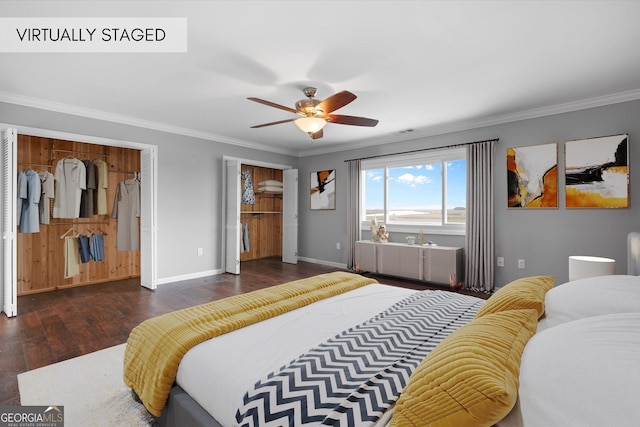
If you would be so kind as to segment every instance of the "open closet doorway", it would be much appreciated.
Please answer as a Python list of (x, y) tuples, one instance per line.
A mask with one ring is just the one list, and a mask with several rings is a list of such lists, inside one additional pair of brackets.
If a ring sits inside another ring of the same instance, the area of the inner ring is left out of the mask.
[(288, 166), (223, 156), (223, 198), (225, 205), (223, 212), (223, 227), (225, 247), (224, 254), (225, 272), (240, 274), (241, 261), (277, 256), (287, 263), (297, 263), (298, 217), (298, 181), (297, 170)]
[[(140, 237), (139, 270), (141, 285), (150, 289), (155, 289), (157, 285), (156, 261), (157, 257), (156, 236), (157, 160), (157, 147), (153, 145), (93, 137), (25, 127), (12, 127), (5, 125), (0, 125), (3, 130), (2, 160), (3, 164), (3, 191), (2, 218), (3, 234), (2, 267), (2, 310), (9, 316), (18, 314), (14, 303), (12, 313), (3, 295), (14, 296), (18, 294), (17, 265), (20, 255), (16, 249), (16, 217), (15, 219), (17, 192), (15, 181), (17, 172), (18, 134), (57, 140), (63, 140), (83, 144), (102, 146), (107, 150), (129, 149), (139, 154), (135, 167), (139, 172), (140, 190)], [(16, 136), (15, 140), (6, 137), (9, 147), (5, 143), (4, 134), (10, 135), (12, 130)]]

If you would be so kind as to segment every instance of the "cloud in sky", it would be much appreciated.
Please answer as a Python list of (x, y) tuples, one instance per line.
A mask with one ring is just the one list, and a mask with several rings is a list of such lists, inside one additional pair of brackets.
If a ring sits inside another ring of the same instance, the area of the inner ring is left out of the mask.
[(427, 184), (431, 182), (431, 179), (424, 175), (414, 175), (409, 173), (405, 173), (396, 178), (396, 181), (400, 183), (406, 184), (412, 187), (416, 187), (418, 185)]

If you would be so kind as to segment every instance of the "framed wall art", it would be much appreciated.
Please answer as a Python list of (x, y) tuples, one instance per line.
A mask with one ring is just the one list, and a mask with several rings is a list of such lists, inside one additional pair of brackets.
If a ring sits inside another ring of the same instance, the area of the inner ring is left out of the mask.
[(611, 136), (599, 137), (565, 142), (565, 195), (567, 208), (629, 208), (629, 191), (628, 134), (620, 134)]
[(336, 187), (336, 170), (323, 170), (323, 171), (310, 172), (310, 200), (311, 210), (332, 210), (336, 208), (336, 199), (335, 195)]
[(541, 145), (507, 148), (507, 193), (508, 208), (558, 208), (558, 193), (557, 171), (558, 167), (557, 152), (557, 143), (550, 143)]

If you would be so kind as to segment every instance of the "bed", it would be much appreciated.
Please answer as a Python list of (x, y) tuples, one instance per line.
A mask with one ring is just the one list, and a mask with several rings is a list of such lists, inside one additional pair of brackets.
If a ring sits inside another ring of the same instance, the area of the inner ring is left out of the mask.
[[(124, 379), (162, 426), (340, 425), (403, 426), (511, 426), (632, 425), (640, 416), (634, 404), (640, 397), (640, 357), (640, 279), (634, 276), (615, 276), (581, 280), (554, 287), (553, 276), (538, 276), (519, 279), (505, 286), (487, 300), (445, 291), (417, 291), (384, 285), (358, 275), (338, 271), (217, 302), (146, 321), (132, 331), (125, 354)], [(165, 356), (170, 346), (177, 347), (177, 355)], [(585, 399), (595, 399), (602, 404), (585, 406)], [(196, 338), (191, 331), (203, 329)]]

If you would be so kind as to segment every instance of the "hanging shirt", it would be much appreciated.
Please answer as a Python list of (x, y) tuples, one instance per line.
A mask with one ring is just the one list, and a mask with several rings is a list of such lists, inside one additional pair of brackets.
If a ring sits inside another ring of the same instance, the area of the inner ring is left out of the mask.
[(19, 226), (21, 222), (22, 208), (23, 202), (27, 197), (27, 179), (25, 173), (26, 172), (18, 171), (17, 176), (17, 206), (16, 204), (17, 212), (17, 225)]
[(95, 163), (89, 160), (83, 160), (82, 163), (84, 164), (86, 173), (86, 188), (81, 191), (81, 199), (79, 217), (82, 218), (91, 218), (94, 214), (94, 192), (97, 188), (96, 171)]
[(139, 227), (140, 207), (140, 182), (135, 179), (128, 179), (119, 183), (117, 187), (112, 214), (112, 218), (117, 218), (117, 225), (116, 248), (119, 251), (136, 251), (140, 250), (140, 231)]
[(40, 224), (50, 224), (50, 204), (49, 200), (53, 198), (55, 194), (54, 185), (54, 178), (53, 174), (47, 171), (38, 172), (41, 184), (41, 196), (39, 204), (40, 218)]
[(101, 215), (106, 215), (108, 212), (107, 193), (108, 183), (108, 170), (107, 163), (101, 159), (95, 159), (93, 162), (96, 167), (96, 174), (97, 182), (96, 191), (94, 194), (95, 198), (94, 205), (94, 214)]
[(82, 190), (86, 188), (86, 169), (82, 161), (72, 158), (70, 159), (62, 159), (57, 164), (55, 174), (55, 192), (56, 196), (54, 201), (53, 218), (79, 218), (80, 203)]
[(27, 185), (27, 197), (23, 202), (21, 207), (22, 209), (21, 220), (19, 230), (22, 233), (37, 233), (40, 231), (39, 226), (39, 207), (38, 207), (41, 196), (41, 185), (39, 175), (34, 170), (27, 170), (25, 173)]
[(252, 182), (251, 173), (249, 170), (246, 170), (241, 173), (242, 178), (244, 181), (243, 187), (243, 191), (241, 196), (241, 200), (243, 204), (255, 204), (255, 195)]

